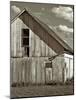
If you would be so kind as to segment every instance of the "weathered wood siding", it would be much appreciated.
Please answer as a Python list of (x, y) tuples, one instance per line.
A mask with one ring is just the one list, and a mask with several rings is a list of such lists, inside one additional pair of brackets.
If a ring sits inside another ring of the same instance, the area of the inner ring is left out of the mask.
[[(30, 14), (26, 11), (24, 14), (23, 12), (21, 16), (18, 17), (25, 23), (23, 24), (26, 24), (29, 28), (30, 26), (30, 29), (42, 39), (45, 43), (57, 53), (59, 53), (59, 54), (64, 51), (64, 47), (52, 36), (47, 32), (45, 28), (42, 27), (39, 23), (39, 21), (37, 21), (37, 18), (32, 17), (31, 14)], [(53, 34), (53, 31), (49, 32), (52, 34)]]
[[(73, 60), (73, 56), (72, 55), (70, 56), (71, 55), (67, 55), (64, 57), (65, 63), (65, 78), (64, 76), (65, 81), (69, 79), (72, 79), (74, 76), (74, 65), (72, 64), (74, 64)], [(68, 58), (68, 56), (69, 56), (69, 57)]]
[[(50, 71), (50, 76), (52, 81), (60, 82), (63, 81), (63, 70), (65, 66), (64, 57), (64, 56), (57, 57), (57, 58), (53, 60), (52, 65), (52, 70), (51, 72), (50, 69), (45, 70), (47, 69), (45, 69), (45, 64), (48, 60), (48, 57), (51, 57), (56, 54), (43, 40), (30, 29), (25, 25), (21, 19), (17, 18), (11, 25), (11, 83), (21, 82), (35, 84), (45, 84), (45, 80), (46, 81), (50, 80), (48, 78), (49, 73), (48, 72)], [(29, 44), (30, 48), (29, 53), (30, 54), (29, 57), (23, 57), (24, 55), (24, 47), (22, 47), (22, 29), (24, 28), (28, 28), (29, 30)], [(32, 27), (36, 28), (34, 27), (36, 26), (32, 26), (32, 24), (33, 23), (28, 23), (31, 24), (31, 28)], [(26, 17), (26, 18), (28, 22), (28, 17)], [(42, 35), (42, 30), (41, 33)], [(46, 35), (45, 37), (47, 37)]]
[[(40, 36), (38, 36), (31, 30), (18, 18), (12, 23), (11, 28), (11, 58), (12, 56), (11, 61), (11, 70), (12, 68), (11, 82), (23, 82), (27, 83), (42, 84), (40, 83), (44, 84), (46, 79), (45, 76), (46, 73), (48, 73), (47, 71), (45, 74), (45, 62), (49, 61), (48, 60), (48, 57), (50, 57), (56, 54), (46, 43), (45, 45), (45, 42), (38, 37)], [(22, 34), (22, 29), (24, 28), (26, 29), (27, 27), (30, 31), (29, 32), (30, 37), (29, 35), (29, 41), (30, 49), (29, 53), (30, 53), (29, 57), (26, 57), (22, 58), (22, 57), (24, 54), (24, 47), (22, 47), (22, 36), (21, 38)], [(54, 80), (58, 78), (56, 77), (60, 77), (57, 75), (52, 76), (54, 77)], [(55, 72), (52, 73), (55, 74), (56, 74), (56, 72), (58, 68), (54, 68)], [(57, 63), (56, 61), (56, 65), (53, 65), (53, 67), (56, 67)], [(46, 76), (47, 78), (48, 76), (48, 75)], [(60, 73), (59, 75), (61, 76)], [(59, 80), (61, 80), (60, 78)]]
[[(49, 77), (48, 74), (50, 75), (51, 80), (52, 81), (58, 82), (62, 82), (63, 81), (62, 78), (62, 68), (59, 67), (64, 67), (63, 58), (64, 57), (59, 57), (55, 59), (52, 63), (53, 64), (51, 72), (50, 69), (51, 68), (46, 69), (45, 67), (45, 63), (48, 61), (48, 57), (37, 57), (39, 58), (35, 57), (28, 58), (24, 57), (26, 58), (11, 58), (11, 70), (12, 68), (11, 83), (23, 82), (26, 83), (30, 84), (28, 83), (35, 84), (45, 84), (45, 81), (47, 81), (46, 84), (49, 80), (48, 81)], [(50, 73), (51, 74), (47, 73), (50, 71)], [(46, 78), (45, 75), (45, 74), (46, 74)], [(50, 70), (48, 71), (46, 70), (48, 70)], [(47, 72), (45, 73), (45, 72), (45, 71)]]
[(62, 71), (63, 73), (63, 69), (65, 66), (64, 57), (65, 56), (61, 55), (57, 57), (53, 60), (53, 80), (55, 80), (57, 82), (61, 81), (62, 83), (63, 79), (63, 75)]
[(11, 28), (11, 54), (12, 56), (16, 56), (20, 57), (24, 55), (24, 47), (20, 46), (22, 45), (21, 40), (22, 42), (22, 31), (23, 27), (24, 29), (28, 28), (30, 30), (29, 35), (30, 35), (29, 39), (30, 51), (30, 57), (33, 56), (38, 56), (36, 57), (40, 56), (43, 57), (41, 56), (46, 56), (44, 57), (49, 56), (47, 57), (52, 56), (56, 54), (44, 41), (39, 38), (40, 37), (35, 34), (36, 33), (31, 32), (33, 31), (31, 30), (18, 18), (12, 23)]
[(27, 28), (28, 27), (24, 24), (23, 23), (19, 18), (15, 21), (13, 21), (15, 22), (11, 24), (11, 56), (15, 57), (15, 56), (19, 57), (23, 55), (24, 51), (24, 48), (22, 46), (22, 42), (21, 44), (22, 38), (22, 30), (23, 28)]

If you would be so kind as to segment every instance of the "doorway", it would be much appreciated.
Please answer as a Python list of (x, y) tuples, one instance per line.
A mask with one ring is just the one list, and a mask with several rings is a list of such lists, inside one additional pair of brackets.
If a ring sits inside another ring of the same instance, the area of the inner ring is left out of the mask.
[(45, 84), (50, 84), (52, 82), (53, 78), (53, 71), (52, 66), (52, 62), (46, 62), (45, 65)]

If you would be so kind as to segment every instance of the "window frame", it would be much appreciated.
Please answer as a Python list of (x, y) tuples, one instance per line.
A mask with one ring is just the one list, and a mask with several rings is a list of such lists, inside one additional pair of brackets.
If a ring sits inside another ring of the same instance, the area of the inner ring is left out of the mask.
[[(29, 57), (29, 52), (30, 50), (29, 49), (30, 49), (30, 45), (29, 45), (29, 35), (30, 33), (29, 33), (30, 31), (29, 31), (29, 28), (22, 28), (22, 32), (21, 32), (21, 45), (24, 48), (24, 55), (23, 56), (26, 56)], [(25, 32), (23, 31), (28, 30), (28, 32), (27, 33), (28, 35), (24, 35)], [(28, 39), (28, 42), (27, 43), (26, 42), (23, 42), (24, 40), (23, 39)], [(27, 53), (27, 49), (29, 50)], [(26, 52), (25, 49), (26, 49)], [(28, 49), (29, 48), (29, 49)]]

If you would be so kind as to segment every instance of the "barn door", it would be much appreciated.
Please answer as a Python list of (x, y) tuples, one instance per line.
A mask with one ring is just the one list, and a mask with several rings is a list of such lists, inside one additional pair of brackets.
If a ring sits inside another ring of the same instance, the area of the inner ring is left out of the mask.
[(45, 63), (45, 82), (46, 84), (50, 84), (52, 81), (52, 76), (53, 78), (52, 74), (53, 76), (52, 71), (52, 62), (47, 62), (49, 63)]

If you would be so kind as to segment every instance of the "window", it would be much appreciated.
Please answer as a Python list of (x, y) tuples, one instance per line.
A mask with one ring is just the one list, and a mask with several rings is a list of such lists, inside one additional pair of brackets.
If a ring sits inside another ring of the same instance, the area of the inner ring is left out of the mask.
[(52, 62), (47, 61), (46, 63), (45, 61), (45, 70), (46, 68), (45, 73), (45, 82), (46, 84), (50, 84), (53, 78), (53, 74), (52, 70), (53, 72), (52, 67)]
[(46, 62), (45, 65), (46, 68), (52, 68), (52, 62)]
[(24, 56), (28, 56), (29, 58), (29, 29), (22, 29), (22, 47), (24, 47)]

